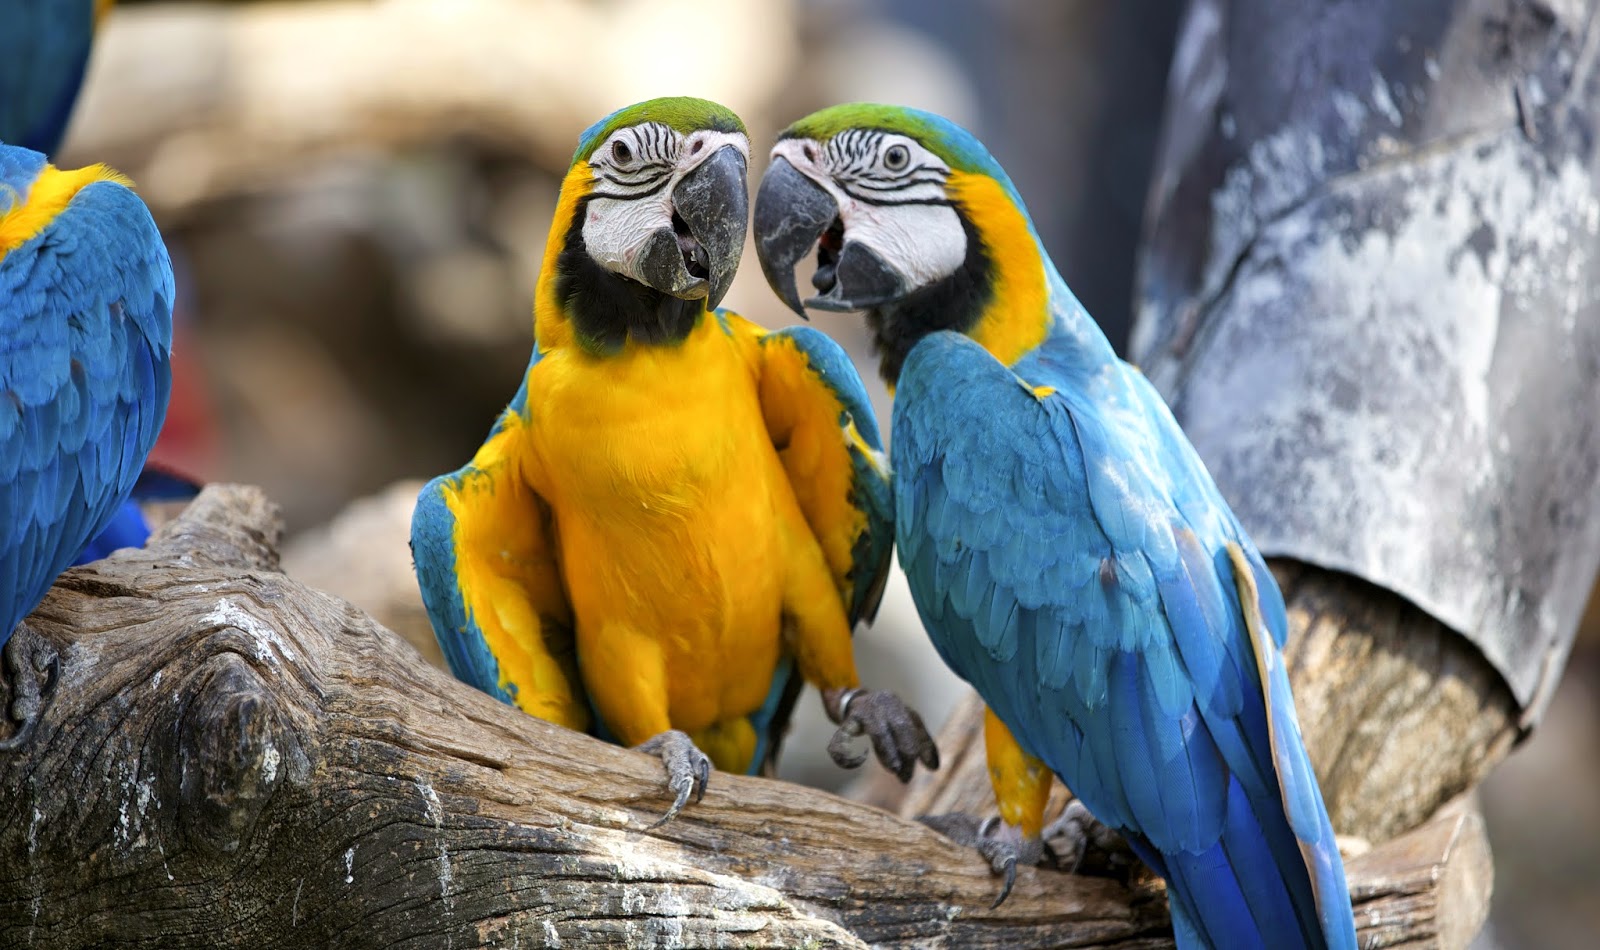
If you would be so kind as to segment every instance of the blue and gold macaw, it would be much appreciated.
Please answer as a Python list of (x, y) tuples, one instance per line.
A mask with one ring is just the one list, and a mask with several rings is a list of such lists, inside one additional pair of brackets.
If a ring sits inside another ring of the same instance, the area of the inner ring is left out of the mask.
[[(7, 6), (0, 31), (0, 142), (53, 156), (64, 137), (82, 82), (96, 32), (114, 0), (20, 0)], [(193, 497), (199, 487), (186, 477), (171, 472), (147, 470), (100, 534), (89, 539), (72, 563), (81, 564), (102, 558), (119, 548), (142, 546), (150, 535), (149, 527), (138, 500), (173, 500)]]
[[(858, 376), (837, 344), (803, 327), (772, 333), (716, 306), (732, 282), (746, 232), (748, 139), (742, 123), (729, 110), (704, 100), (668, 97), (622, 109), (586, 130), (563, 183), (536, 292), (534, 353), (520, 389), (468, 466), (427, 483), (413, 516), (412, 547), (422, 594), (444, 654), (457, 677), (538, 717), (661, 755), (675, 799), (664, 821), (676, 815), (696, 788), (703, 794), (711, 763), (726, 771), (753, 772), (771, 764), (802, 679), (818, 686), (842, 737), (866, 732), (884, 764), (906, 780), (917, 760), (935, 766), (933, 746), (919, 718), (889, 693), (860, 690), (850, 641), (853, 624), (874, 615), (883, 587), (892, 543), (890, 485), (874, 417)], [(843, 765), (862, 761), (836, 744), (830, 747)]]
[[(4, 643), (88, 542), (106, 527), (132, 490), (165, 418), (170, 389), (173, 278), (167, 252), (150, 214), (124, 178), (100, 165), (69, 171), (55, 169), (39, 152), (0, 144), (0, 612), (0, 641)], [(0, 749), (19, 746), (36, 720), (42, 698), (34, 664), (16, 655), (14, 641), (7, 644), (6, 659), (21, 727)]]
[(97, 27), (113, 0), (15, 0), (7, 5), (0, 26), (0, 142), (53, 155), (63, 138), (82, 82)]
[(1007, 174), (973, 136), (940, 117), (904, 108), (861, 104), (825, 109), (790, 126), (777, 144), (754, 209), (758, 252), (770, 284), (798, 312), (794, 265), (817, 249), (815, 309), (865, 311), (895, 396), (892, 437), (897, 543), (919, 613), (939, 653), (987, 702), (986, 744), (993, 787), (1017, 848), (985, 848), (1000, 866), (1036, 849), (1052, 771), (1167, 882), (1180, 947), (1355, 947), (1353, 921), (1339, 852), (1301, 739), (1281, 655), (1288, 619), (1275, 581), (1156, 391), (1115, 352), (1056, 273)]

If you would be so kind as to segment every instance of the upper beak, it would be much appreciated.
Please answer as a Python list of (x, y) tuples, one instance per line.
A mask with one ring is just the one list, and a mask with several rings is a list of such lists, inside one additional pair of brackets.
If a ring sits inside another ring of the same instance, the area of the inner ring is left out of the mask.
[[(769, 167), (758, 190), (754, 216), (758, 259), (770, 286), (789, 307), (805, 318), (805, 307), (836, 311), (862, 310), (900, 298), (904, 292), (904, 281), (872, 248), (845, 233), (837, 202), (825, 189), (797, 169), (785, 158), (777, 155)], [(794, 267), (818, 247), (818, 268), (811, 281), (820, 293), (801, 303), (794, 276)]]
[(674, 210), (671, 227), (656, 231), (645, 246), (638, 266), (642, 281), (661, 292), (685, 299), (706, 297), (708, 308), (716, 308), (731, 286), (743, 248), (749, 212), (746, 159), (736, 147), (727, 144), (678, 182), (671, 197)]

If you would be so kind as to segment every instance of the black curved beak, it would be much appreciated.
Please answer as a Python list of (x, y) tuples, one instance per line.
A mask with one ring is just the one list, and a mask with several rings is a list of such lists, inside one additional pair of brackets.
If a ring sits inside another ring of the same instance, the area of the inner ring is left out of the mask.
[(746, 159), (736, 147), (728, 144), (698, 166), (679, 182), (672, 193), (673, 214), (671, 227), (656, 230), (642, 252), (639, 269), (643, 281), (659, 291), (684, 299), (707, 298), (707, 308), (716, 308), (731, 286), (742, 252), (749, 214)]
[[(837, 204), (827, 191), (780, 156), (775, 158), (765, 174), (757, 194), (754, 217), (758, 258), (769, 285), (790, 308), (805, 318), (805, 307), (833, 311), (863, 310), (898, 299), (904, 292), (903, 280), (873, 249), (858, 241), (850, 240), (844, 229)], [(815, 248), (819, 265), (811, 281), (819, 293), (801, 304), (793, 268)]]

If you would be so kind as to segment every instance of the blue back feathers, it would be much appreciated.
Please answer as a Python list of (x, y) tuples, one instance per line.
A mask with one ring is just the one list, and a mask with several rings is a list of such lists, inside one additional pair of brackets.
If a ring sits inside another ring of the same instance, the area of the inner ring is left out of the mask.
[[(0, 259), (0, 643), (42, 598), (54, 580), (109, 521), (132, 490), (163, 421), (170, 392), (171, 314), (175, 287), (167, 253), (146, 207), (130, 190), (112, 181), (97, 181), (83, 188), (47, 228)], [(32, 177), (18, 185), (24, 169), (42, 169), (42, 155), (0, 145), (0, 174), (15, 199), (25, 200)]]

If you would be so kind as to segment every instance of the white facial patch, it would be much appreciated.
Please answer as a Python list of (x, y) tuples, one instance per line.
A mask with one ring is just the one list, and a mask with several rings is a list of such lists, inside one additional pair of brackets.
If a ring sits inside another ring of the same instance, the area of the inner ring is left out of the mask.
[(725, 146), (732, 145), (749, 161), (748, 137), (740, 133), (698, 130), (686, 136), (664, 124), (651, 122), (619, 129), (590, 152), (589, 164), (595, 179), (587, 205), (582, 235), (589, 255), (606, 269), (636, 279), (642, 279), (635, 266), (649, 239), (658, 229), (672, 229), (672, 193), (680, 180)]
[(909, 137), (874, 130), (850, 129), (824, 143), (803, 139), (781, 140), (772, 151), (773, 158), (781, 157), (829, 193), (838, 206), (846, 243), (864, 243), (901, 276), (909, 289), (919, 288), (954, 273), (965, 261), (968, 237), (944, 187), (951, 170), (941, 159)]
[(672, 207), (667, 192), (663, 191), (645, 198), (623, 199), (606, 197), (592, 198), (587, 204), (583, 233), (587, 253), (603, 267), (617, 273), (636, 276), (633, 266), (651, 235), (661, 228), (671, 226)]

